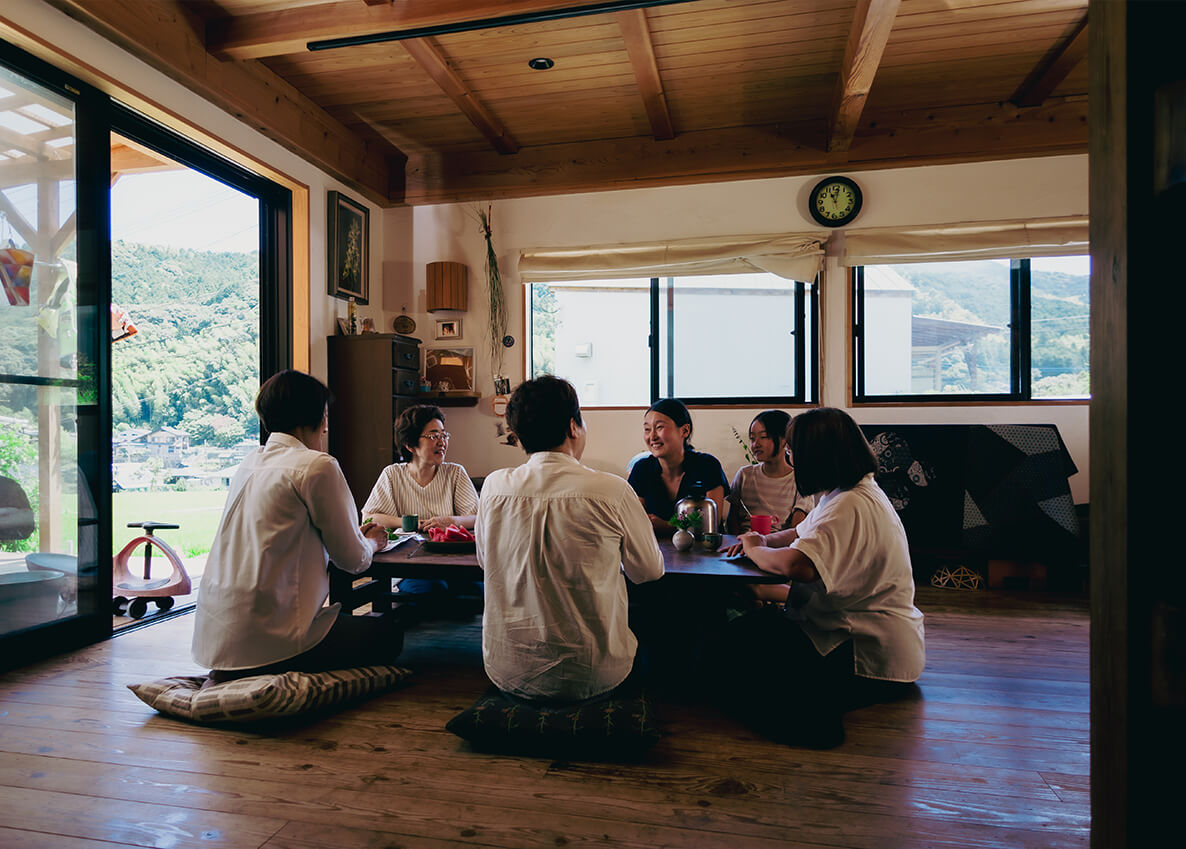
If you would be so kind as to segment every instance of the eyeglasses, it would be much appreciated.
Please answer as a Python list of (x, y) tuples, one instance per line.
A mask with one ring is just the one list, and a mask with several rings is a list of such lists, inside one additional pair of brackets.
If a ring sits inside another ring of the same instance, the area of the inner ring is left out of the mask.
[(430, 440), (434, 442), (447, 442), (450, 438), (450, 434), (445, 431), (431, 431), (422, 435), (421, 438)]

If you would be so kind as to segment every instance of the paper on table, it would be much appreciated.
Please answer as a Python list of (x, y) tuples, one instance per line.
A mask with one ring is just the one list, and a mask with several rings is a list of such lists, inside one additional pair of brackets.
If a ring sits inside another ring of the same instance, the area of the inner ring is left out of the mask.
[(393, 549), (399, 545), (418, 536), (414, 531), (413, 533), (401, 534), (394, 538), (390, 538), (387, 543), (387, 545), (380, 551), (385, 552)]

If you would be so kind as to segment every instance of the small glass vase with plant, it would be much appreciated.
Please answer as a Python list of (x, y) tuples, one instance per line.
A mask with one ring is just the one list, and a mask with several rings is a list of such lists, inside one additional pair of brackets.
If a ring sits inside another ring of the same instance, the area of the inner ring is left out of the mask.
[(695, 541), (695, 534), (702, 526), (703, 517), (699, 510), (693, 510), (681, 515), (673, 516), (668, 522), (677, 529), (672, 538), (672, 542), (676, 549), (682, 551), (689, 549)]

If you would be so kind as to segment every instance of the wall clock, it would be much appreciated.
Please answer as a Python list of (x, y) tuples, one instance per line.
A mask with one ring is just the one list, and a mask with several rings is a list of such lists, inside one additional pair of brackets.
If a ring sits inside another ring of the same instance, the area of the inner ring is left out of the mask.
[(837, 227), (846, 225), (858, 215), (862, 206), (862, 194), (858, 185), (851, 179), (840, 176), (833, 176), (821, 180), (811, 191), (809, 197), (809, 212), (816, 222), (826, 227)]

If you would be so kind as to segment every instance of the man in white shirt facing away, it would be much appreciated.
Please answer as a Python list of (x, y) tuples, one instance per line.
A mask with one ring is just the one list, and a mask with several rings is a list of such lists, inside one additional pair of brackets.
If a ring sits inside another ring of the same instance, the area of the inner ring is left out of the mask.
[(483, 618), (483, 656), (487, 675), (500, 690), (517, 697), (545, 703), (573, 703), (604, 695), (623, 683), (632, 670), (638, 642), (628, 626), (626, 578), (638, 584), (663, 576), (663, 560), (649, 520), (635, 493), (623, 478), (580, 465), (587, 438), (575, 389), (568, 382), (550, 375), (521, 383), (508, 401), (505, 418), (529, 457), (521, 467), (493, 471), (484, 481), (476, 522), (477, 557), (485, 573), (485, 606)]
[(288, 369), (269, 378), (260, 388), (255, 406), (269, 439), (245, 458), (234, 477), (200, 586), (192, 649), (195, 661), (211, 669), (210, 682), (289, 670), (315, 671), (392, 662), (402, 649), (402, 631), (391, 624), (339, 613), (340, 604), (325, 606), (329, 591), (328, 564), (355, 575), (370, 567), (372, 555), (387, 544), (386, 530), (376, 524), (360, 528), (355, 503), (337, 460), (326, 453), (330, 391), (319, 379)]

